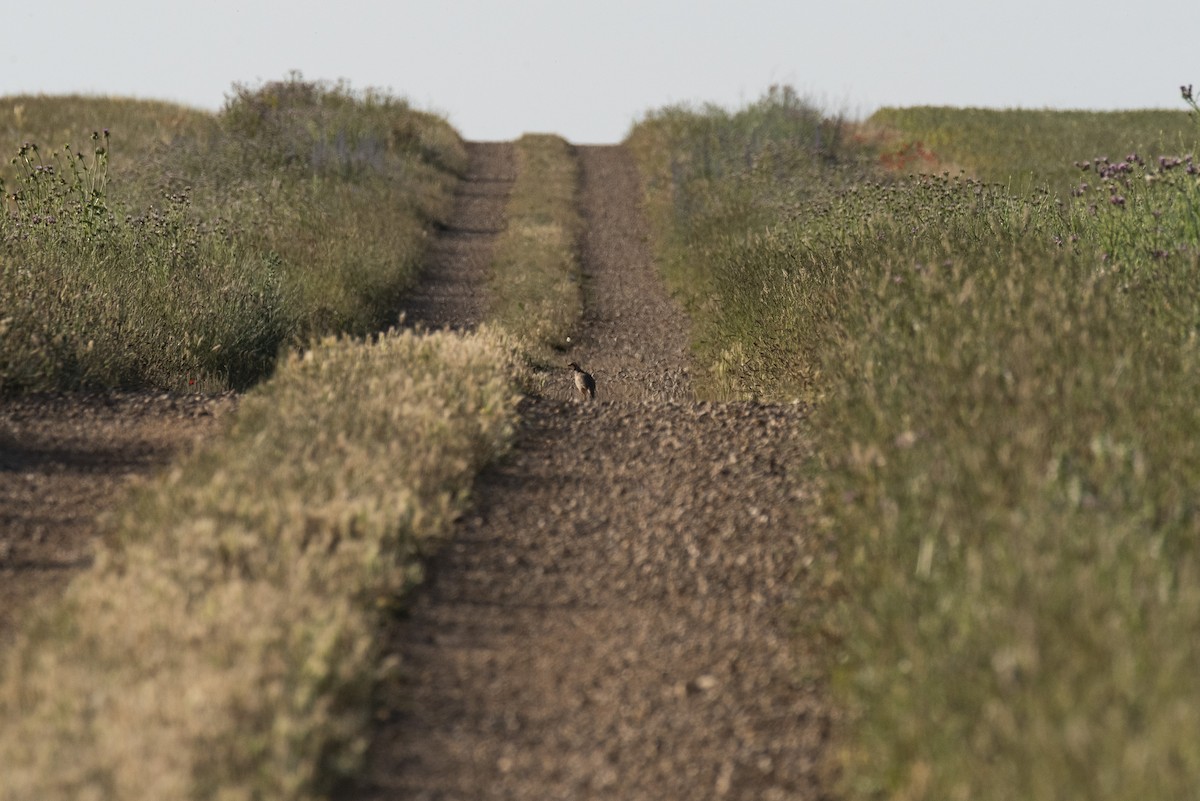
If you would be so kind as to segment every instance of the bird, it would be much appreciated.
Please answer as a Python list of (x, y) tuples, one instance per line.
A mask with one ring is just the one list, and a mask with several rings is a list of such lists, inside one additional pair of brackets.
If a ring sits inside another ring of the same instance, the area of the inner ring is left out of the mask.
[(583, 370), (577, 362), (572, 361), (567, 365), (574, 370), (574, 381), (576, 389), (580, 396), (584, 400), (589, 400), (594, 399), (596, 390), (596, 384), (592, 375)]

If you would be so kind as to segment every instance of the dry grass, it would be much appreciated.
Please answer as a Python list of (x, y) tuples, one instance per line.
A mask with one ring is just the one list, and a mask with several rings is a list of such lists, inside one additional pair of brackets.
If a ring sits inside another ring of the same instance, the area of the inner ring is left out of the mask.
[(521, 339), (532, 354), (566, 346), (567, 338), (582, 314), (582, 291), (577, 242), (583, 225), (577, 208), (578, 166), (574, 152), (567, 142), (558, 136), (527, 134), (516, 142), (517, 176), (505, 213), (507, 228), (497, 239), (492, 265), (490, 318)]
[(377, 620), (420, 575), (416, 557), (434, 546), (464, 503), (475, 471), (505, 449), (514, 421), (514, 350), (502, 337), (485, 331), (477, 335), (390, 333), (370, 342), (331, 338), (286, 361), (272, 379), (246, 395), (229, 435), (185, 460), (135, 494), (114, 516), (94, 567), (74, 581), (62, 602), (38, 615), (9, 653), (0, 687), (0, 765), (4, 765), (1, 799), (283, 799), (316, 797), (359, 763), (367, 733), (371, 689), (381, 669), (374, 644)]

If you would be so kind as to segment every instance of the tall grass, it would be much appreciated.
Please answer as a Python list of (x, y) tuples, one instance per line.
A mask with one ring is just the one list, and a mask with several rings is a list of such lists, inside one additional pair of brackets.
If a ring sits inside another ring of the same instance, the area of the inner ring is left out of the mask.
[[(254, 88), (238, 87), (215, 118), (158, 104), (64, 100), (61, 106), (86, 114), (95, 125), (86, 145), (39, 147), (36, 142), (15, 142), (7, 213), (0, 216), (0, 391), (89, 387), (245, 387), (269, 373), (281, 346), (340, 331), (362, 334), (388, 324), (399, 294), (414, 281), (430, 225), (449, 212), (450, 187), (466, 161), (461, 143), (446, 123), (389, 96), (291, 78)], [(41, 98), (8, 98), (0, 106), (12, 108), (12, 131), (59, 131), (65, 111)], [(141, 148), (135, 158), (115, 156), (125, 148)], [(120, 123), (139, 135), (125, 144)]]
[(631, 131), (627, 143), (637, 159), (646, 187), (645, 205), (655, 237), (656, 258), (672, 292), (692, 315), (697, 394), (722, 399), (772, 393), (778, 377), (770, 366), (750, 364), (773, 351), (762, 339), (789, 335), (772, 315), (786, 312), (784, 305), (750, 304), (737, 313), (728, 306), (737, 291), (758, 292), (758, 285), (739, 286), (740, 277), (727, 266), (748, 236), (769, 235), (770, 228), (806, 204), (857, 181), (867, 167), (867, 157), (850, 143), (842, 120), (826, 118), (788, 87), (774, 87), (759, 101), (735, 113), (712, 106), (699, 109), (672, 107), (651, 114)]
[(522, 340), (531, 356), (542, 359), (549, 349), (565, 347), (569, 335), (582, 317), (583, 301), (577, 242), (583, 228), (577, 202), (579, 171), (573, 148), (559, 136), (527, 133), (515, 143), (517, 175), (505, 212), (505, 229), (497, 238), (491, 266), (489, 317)]
[[(693, 231), (676, 258), (704, 262), (714, 279), (713, 328), (739, 353), (733, 391), (812, 398), (820, 461), (812, 466), (831, 552), (801, 584), (810, 637), (823, 637), (835, 657), (827, 667), (837, 697), (849, 714), (837, 751), (850, 798), (1189, 798), (1200, 780), (1196, 628), (1200, 623), (1200, 519), (1191, 489), (1200, 479), (1197, 394), (1200, 247), (1193, 231), (1200, 190), (1185, 153), (1108, 170), (1087, 194), (1060, 203), (1044, 193), (1020, 194), (965, 178), (877, 178), (845, 188), (836, 172), (805, 206), (779, 202), (768, 227), (736, 233)], [(710, 191), (735, 197), (754, 185), (745, 173)]]
[(112, 518), (94, 567), (76, 578), (59, 604), (40, 612), (8, 652), (0, 685), (0, 799), (303, 799), (320, 797), (359, 766), (369, 733), (372, 688), (381, 671), (376, 636), (381, 617), (420, 574), (417, 558), (434, 547), (464, 504), (475, 471), (506, 448), (515, 419), (515, 352), (505, 339), (487, 332), (471, 335), (389, 333), (371, 341), (329, 338), (284, 361), (276, 376), (244, 396), (232, 430), (139, 490)]

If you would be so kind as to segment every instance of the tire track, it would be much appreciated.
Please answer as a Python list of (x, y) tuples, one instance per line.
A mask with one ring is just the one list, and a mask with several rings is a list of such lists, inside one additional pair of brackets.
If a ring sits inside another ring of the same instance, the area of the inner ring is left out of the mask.
[(468, 170), (455, 195), (451, 221), (436, 237), (427, 256), (425, 269), (418, 285), (406, 299), (400, 310), (406, 323), (458, 330), (474, 329), (485, 317), (487, 300), (486, 285), (495, 237), (503, 229), (505, 206), (515, 178), (515, 158), (513, 144), (505, 142), (467, 142)]
[(573, 403), (570, 370), (542, 397), (527, 398), (513, 456), (479, 477), (475, 506), (429, 565), (430, 578), (388, 632), (389, 650), (401, 667), (380, 701), (381, 724), (361, 781), (346, 799), (521, 799), (826, 798), (819, 770), (832, 715), (821, 686), (800, 680), (791, 626), (796, 568), (815, 544), (800, 510), (804, 488), (791, 468), (806, 458), (803, 407), (697, 403), (690, 401), (686, 321), (664, 292), (653, 270), (638, 204), (638, 178), (628, 154), (620, 147), (580, 147), (583, 210), (588, 229), (582, 248), (588, 292), (584, 327), (571, 354), (597, 376), (598, 402)]

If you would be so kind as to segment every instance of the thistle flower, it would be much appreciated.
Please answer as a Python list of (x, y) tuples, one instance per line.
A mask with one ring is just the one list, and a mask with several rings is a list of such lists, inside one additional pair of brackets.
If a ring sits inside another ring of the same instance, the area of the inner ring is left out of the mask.
[(1190, 84), (1185, 86), (1180, 87), (1182, 98), (1189, 103), (1194, 101), (1193, 86)]

